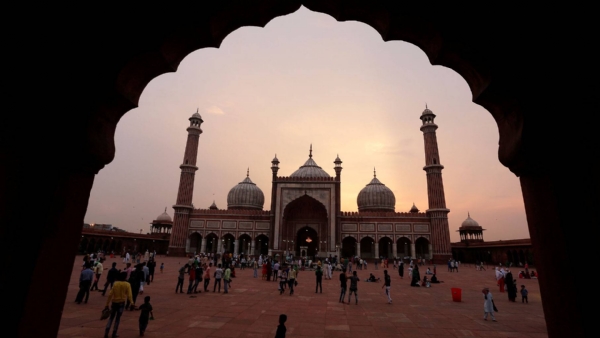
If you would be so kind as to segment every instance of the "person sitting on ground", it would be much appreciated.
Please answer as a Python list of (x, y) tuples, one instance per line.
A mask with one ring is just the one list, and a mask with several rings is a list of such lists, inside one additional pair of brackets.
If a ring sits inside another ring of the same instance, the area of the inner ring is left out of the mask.
[(433, 273), (430, 269), (429, 267), (428, 267), (425, 273), (427, 275), (433, 275)]
[(537, 278), (537, 274), (533, 269), (530, 274), (531, 278)]
[(366, 282), (379, 282), (380, 280), (380, 278), (376, 278), (371, 272), (370, 275), (368, 279), (367, 278)]
[(525, 278), (524, 275), (524, 271), (521, 270), (518, 275), (518, 278), (522, 279)]
[(437, 278), (435, 274), (433, 274), (433, 276), (431, 278), (430, 283), (441, 283), (444, 281), (439, 281)]
[(428, 280), (426, 276), (424, 276), (421, 286), (428, 287), (432, 286), (430, 285), (430, 281)]

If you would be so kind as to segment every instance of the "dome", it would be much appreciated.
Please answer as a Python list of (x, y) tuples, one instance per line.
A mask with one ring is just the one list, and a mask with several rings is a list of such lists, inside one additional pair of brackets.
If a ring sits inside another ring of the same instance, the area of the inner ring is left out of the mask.
[(422, 116), (427, 115), (434, 115), (432, 111), (431, 110), (427, 108), (427, 104), (426, 106), (426, 109), (422, 112)]
[(413, 202), (413, 205), (410, 210), (409, 212), (414, 213), (420, 212), (419, 211), (419, 210)]
[(192, 115), (191, 118), (194, 118), (202, 120), (201, 116), (198, 112), (198, 111)]
[(359, 211), (395, 211), (395, 197), (392, 191), (378, 180), (374, 174), (374, 177), (368, 185), (360, 191), (357, 198), (357, 202)]
[(166, 209), (167, 209), (165, 206), (165, 211), (163, 213), (156, 217), (156, 221), (168, 222), (172, 222), (172, 218), (166, 213)]
[(264, 195), (261, 189), (259, 188), (250, 180), (248, 171), (246, 178), (231, 189), (228, 194), (227, 201), (228, 209), (257, 209), (262, 210), (264, 203)]
[(320, 177), (327, 178), (331, 176), (320, 167), (316, 163), (312, 158), (312, 144), (310, 148), (309, 159), (301, 167), (290, 175), (290, 177)]
[(481, 229), (481, 226), (476, 221), (471, 218), (470, 217), (470, 213), (468, 213), (468, 217), (461, 225), (460, 229), (466, 229), (470, 228), (471, 229), (475, 228), (477, 229)]

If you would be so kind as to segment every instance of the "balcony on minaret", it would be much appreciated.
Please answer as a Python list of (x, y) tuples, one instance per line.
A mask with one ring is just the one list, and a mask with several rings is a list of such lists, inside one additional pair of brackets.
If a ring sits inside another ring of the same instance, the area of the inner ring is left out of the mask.
[(338, 154), (335, 160), (334, 161), (334, 165), (335, 163), (334, 169), (336, 173), (336, 178), (338, 178), (339, 179), (341, 172), (343, 168), (341, 165), (343, 163), (339, 157), (339, 155)]

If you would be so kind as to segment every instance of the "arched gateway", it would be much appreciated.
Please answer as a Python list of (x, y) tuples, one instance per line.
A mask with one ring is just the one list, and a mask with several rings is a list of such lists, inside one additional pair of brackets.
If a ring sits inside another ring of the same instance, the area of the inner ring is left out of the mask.
[(287, 205), (284, 212), (282, 228), (282, 235), (284, 243), (289, 242), (295, 243), (293, 246), (294, 250), (291, 254), (303, 256), (315, 256), (327, 249), (322, 242), (322, 237), (326, 238), (328, 221), (326, 208), (318, 201), (312, 197), (305, 195), (298, 198)]

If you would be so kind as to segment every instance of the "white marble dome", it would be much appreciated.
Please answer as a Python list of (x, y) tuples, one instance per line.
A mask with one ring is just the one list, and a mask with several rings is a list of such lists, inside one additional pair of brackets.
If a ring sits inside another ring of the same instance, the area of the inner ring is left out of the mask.
[(228, 194), (227, 201), (228, 209), (255, 209), (262, 210), (264, 203), (264, 195), (261, 189), (256, 186), (251, 180), (248, 173), (246, 178), (231, 189)]
[(359, 211), (395, 211), (395, 196), (393, 192), (376, 178), (376, 174), (369, 184), (364, 187), (358, 194), (357, 201)]
[(165, 210), (163, 213), (156, 217), (156, 221), (167, 222), (172, 222), (172, 218), (166, 213), (166, 207)]
[(316, 163), (312, 158), (312, 144), (310, 148), (309, 159), (301, 167), (290, 175), (290, 177), (296, 177), (300, 178), (305, 177), (320, 177), (327, 178), (331, 176), (320, 167)]
[(468, 216), (466, 220), (462, 222), (460, 229), (481, 229), (481, 227), (478, 223), (478, 222), (474, 220), (470, 217), (470, 213), (468, 213)]

